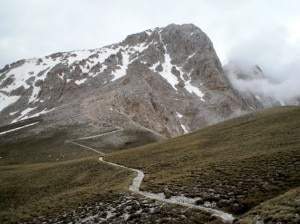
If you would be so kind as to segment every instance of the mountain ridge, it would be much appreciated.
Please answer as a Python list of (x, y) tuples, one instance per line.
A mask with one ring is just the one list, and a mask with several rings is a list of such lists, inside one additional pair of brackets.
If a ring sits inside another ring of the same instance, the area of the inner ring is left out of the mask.
[[(41, 58), (24, 60), (14, 63), (2, 70), (0, 74), (0, 97), (2, 101), (2, 107), (0, 113), (0, 124), (7, 124), (31, 117), (40, 115), (55, 128), (55, 122), (59, 120), (68, 127), (79, 122), (88, 127), (90, 123), (96, 122), (98, 127), (104, 124), (114, 127), (119, 126), (124, 128), (131, 126), (135, 129), (152, 130), (156, 135), (155, 139), (178, 136), (235, 116), (250, 112), (250, 108), (236, 92), (223, 72), (222, 67), (211, 42), (207, 35), (199, 28), (191, 24), (178, 25), (172, 24), (164, 28), (155, 28), (127, 36), (123, 41), (99, 49), (56, 53)], [(100, 128), (86, 131), (96, 133)], [(122, 146), (128, 140), (122, 140)]]

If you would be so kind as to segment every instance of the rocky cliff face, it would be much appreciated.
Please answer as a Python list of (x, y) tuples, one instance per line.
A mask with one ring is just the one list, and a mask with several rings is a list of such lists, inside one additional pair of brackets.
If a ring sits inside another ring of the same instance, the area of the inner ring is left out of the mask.
[(164, 28), (157, 28), (130, 35), (122, 42), (98, 49), (58, 53), (41, 58), (22, 60), (4, 67), (0, 74), (0, 124), (7, 124), (19, 121), (26, 118), (39, 115), (46, 121), (54, 127), (60, 120), (59, 125), (71, 125), (79, 123), (87, 128), (84, 135), (98, 133), (102, 126), (122, 129), (142, 130), (153, 135), (155, 140), (187, 133), (251, 110), (239, 95), (235, 93), (223, 71), (219, 60), (207, 35), (198, 28), (191, 24), (177, 25), (172, 24)]

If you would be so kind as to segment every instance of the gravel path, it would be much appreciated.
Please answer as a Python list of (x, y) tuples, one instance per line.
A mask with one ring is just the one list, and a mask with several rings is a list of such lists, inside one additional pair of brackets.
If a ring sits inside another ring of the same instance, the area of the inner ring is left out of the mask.
[[(200, 206), (193, 204), (193, 199), (182, 196), (178, 197), (173, 197), (169, 199), (165, 198), (164, 194), (157, 194), (149, 192), (142, 191), (141, 192), (140, 187), (144, 178), (144, 174), (143, 171), (136, 169), (130, 168), (125, 166), (110, 162), (104, 160), (103, 157), (105, 154), (95, 149), (77, 143), (72, 141), (66, 141), (66, 143), (69, 143), (73, 144), (78, 145), (87, 149), (89, 149), (101, 155), (103, 155), (99, 157), (99, 161), (117, 167), (119, 167), (133, 171), (137, 174), (135, 178), (133, 179), (132, 183), (129, 187), (129, 190), (133, 192), (141, 195), (147, 198), (152, 199), (163, 202), (182, 206), (186, 207), (200, 210), (211, 214), (214, 216), (221, 218), (224, 222), (225, 223), (232, 223), (234, 219), (233, 215), (229, 213), (224, 212), (220, 210)], [(105, 133), (107, 134), (103, 134), (95, 136), (96, 137), (109, 134), (110, 133)], [(92, 136), (90, 137), (86, 137), (88, 138), (92, 138)], [(74, 139), (72, 140), (76, 140), (78, 139)]]

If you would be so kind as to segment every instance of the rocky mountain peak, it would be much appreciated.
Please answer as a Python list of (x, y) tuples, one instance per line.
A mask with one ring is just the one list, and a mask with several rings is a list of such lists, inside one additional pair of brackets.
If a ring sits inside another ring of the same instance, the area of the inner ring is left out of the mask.
[[(156, 28), (127, 36), (122, 42), (97, 49), (56, 53), (45, 57), (23, 60), (5, 67), (0, 74), (0, 124), (6, 124), (13, 123), (34, 116), (41, 116), (45, 119), (57, 120), (62, 116), (67, 118), (63, 121), (69, 124), (78, 122), (85, 123), (90, 121), (108, 124), (124, 128), (125, 123), (129, 128), (129, 123), (136, 128), (150, 131), (160, 136), (175, 136), (202, 128), (208, 125), (248, 111), (248, 107), (234, 91), (223, 72), (221, 65), (210, 40), (206, 34), (197, 27), (191, 24), (178, 25), (172, 24), (164, 28)], [(76, 116), (77, 120), (68, 118)]]

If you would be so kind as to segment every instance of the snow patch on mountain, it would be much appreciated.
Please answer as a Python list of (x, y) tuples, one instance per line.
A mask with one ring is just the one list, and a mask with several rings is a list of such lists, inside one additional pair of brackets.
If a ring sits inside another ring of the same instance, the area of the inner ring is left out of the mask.
[(202, 99), (200, 100), (204, 102), (205, 100), (203, 99), (204, 95), (202, 91), (198, 88), (192, 85), (191, 83), (191, 79), (187, 80), (189, 81), (185, 81), (185, 88), (188, 92), (193, 93)]
[(149, 37), (151, 34), (152, 34), (155, 29), (149, 29), (145, 31)]
[(184, 116), (178, 112), (176, 112), (176, 116), (179, 118), (182, 118)]
[(1, 101), (0, 106), (0, 111), (1, 111), (8, 106), (16, 102), (21, 96), (8, 96), (2, 93), (0, 93), (0, 97)]
[[(192, 81), (191, 76), (191, 72), (187, 75), (184, 78), (184, 73), (182, 68), (178, 66), (175, 66), (176, 70), (180, 72), (180, 77), (181, 79), (184, 83), (184, 87), (189, 93), (194, 94), (201, 98), (201, 101), (205, 102), (204, 98), (203, 100), (204, 94), (198, 87), (192, 85), (191, 82)], [(185, 78), (186, 77), (188, 78)]]
[(31, 111), (36, 109), (36, 107), (32, 108), (28, 107), (30, 108), (28, 108), (21, 112), (21, 116), (23, 116), (30, 112)]
[(40, 92), (41, 88), (34, 85), (32, 87), (33, 89), (31, 95), (29, 99), (29, 102), (33, 102), (33, 101), (37, 100), (38, 93)]
[(86, 59), (94, 53), (94, 51), (92, 50), (80, 50), (76, 51), (72, 51), (66, 55), (68, 57), (64, 57), (67, 59), (65, 61), (64, 58), (61, 60), (68, 62), (66, 63), (70, 65), (73, 64), (75, 62), (76, 62)]
[(193, 58), (196, 53), (194, 53), (190, 55), (186, 60), (187, 61), (192, 58)]
[(183, 129), (185, 134), (189, 132), (188, 131), (185, 125), (181, 124), (181, 128)]
[(64, 79), (65, 73), (63, 73), (61, 74), (56, 75), (63, 81)]
[(164, 56), (165, 60), (166, 61), (162, 64), (163, 70), (164, 71), (158, 73), (163, 77), (163, 78), (167, 80), (170, 85), (177, 91), (178, 90), (175, 86), (179, 83), (178, 78), (173, 74), (172, 74), (171, 70), (172, 68), (171, 59), (170, 55), (166, 52)]
[(22, 111), (20, 116), (13, 120), (11, 123), (14, 123), (18, 121), (24, 120), (30, 118), (37, 117), (43, 114), (45, 114), (49, 112), (54, 110), (56, 108), (53, 108), (49, 110), (47, 108), (39, 112), (35, 113), (31, 115), (27, 115), (27, 114), (36, 109), (38, 108), (28, 108), (23, 111)]
[(131, 46), (129, 49), (129, 51), (139, 52), (140, 53), (147, 49), (149, 47), (149, 43), (148, 45), (144, 42), (145, 43), (141, 43), (135, 46)]
[(12, 116), (18, 113), (20, 111), (16, 111), (9, 113), (10, 116)]
[[(171, 58), (167, 51), (166, 46), (163, 44), (165, 54), (164, 55), (164, 63), (162, 64), (162, 68), (163, 68), (162, 72), (159, 72), (159, 73), (173, 88), (174, 89), (177, 91), (178, 89), (175, 87), (179, 82), (178, 78), (173, 74), (172, 74), (171, 70), (173, 65), (171, 63)], [(159, 34), (159, 35), (161, 43), (163, 43), (160, 31)]]
[(57, 64), (52, 62), (54, 61), (50, 61), (46, 65), (45, 61), (43, 64), (39, 64), (37, 60), (33, 59), (29, 59), (31, 60), (26, 60), (24, 64), (15, 68), (11, 69), (8, 73), (5, 74), (7, 78), (3, 80), (0, 84), (1, 85), (5, 80), (6, 82), (9, 78), (14, 80), (8, 85), (7, 85), (1, 89), (4, 91), (8, 93), (21, 87), (23, 87), (27, 89), (31, 87), (31, 85), (27, 83), (33, 82), (29, 79), (36, 80), (34, 79), (43, 80), (47, 77), (45, 71), (43, 75), (39, 75), (41, 71), (47, 70), (51, 67)]
[(155, 69), (158, 68), (156, 67), (160, 65), (160, 62), (159, 61), (157, 62), (148, 68), (150, 69), (154, 72), (156, 72)]
[(123, 51), (122, 54), (122, 64), (118, 70), (114, 71), (111, 75), (115, 76), (114, 77), (111, 81), (114, 81), (126, 75), (126, 72), (130, 61), (129, 60), (129, 55), (127, 51)]
[(85, 78), (81, 80), (75, 80), (75, 84), (78, 85), (82, 85), (80, 84), (86, 83), (84, 82), (88, 79), (86, 78)]

